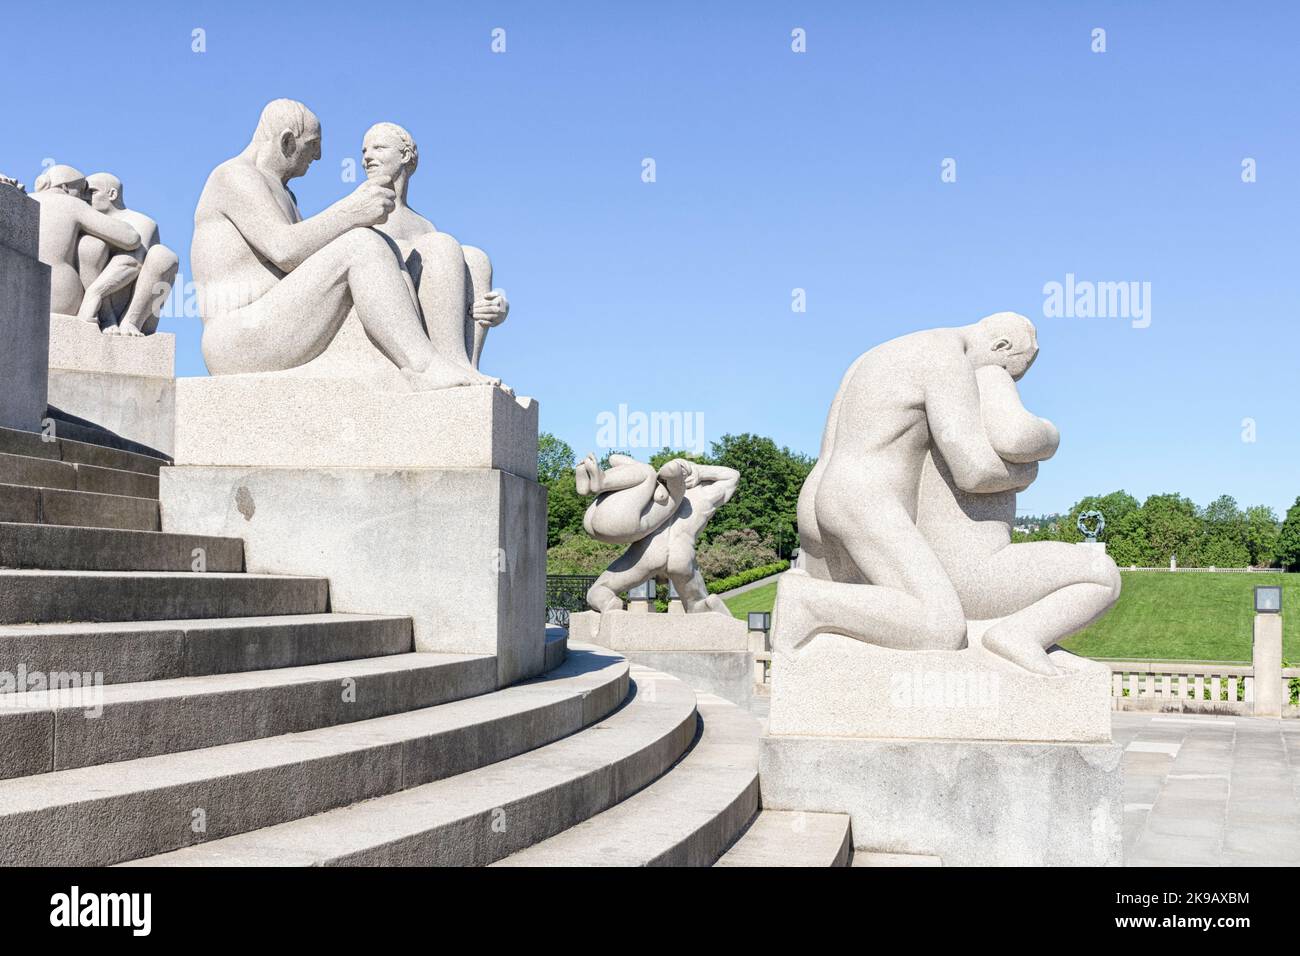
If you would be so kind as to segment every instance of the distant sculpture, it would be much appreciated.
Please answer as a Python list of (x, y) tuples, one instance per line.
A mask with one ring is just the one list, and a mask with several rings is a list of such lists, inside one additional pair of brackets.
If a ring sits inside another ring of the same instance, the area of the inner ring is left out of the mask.
[(1099, 535), (1104, 531), (1105, 525), (1104, 515), (1099, 510), (1090, 510), (1079, 515), (1076, 523), (1077, 529), (1084, 535), (1086, 543), (1096, 543)]
[(409, 132), (395, 123), (381, 122), (371, 127), (363, 137), (362, 158), (367, 178), (395, 191), (395, 208), (377, 229), (395, 241), (416, 289), (421, 310), (431, 340), (441, 354), (468, 358), (473, 368), (478, 368), (487, 330), (504, 322), (510, 308), (502, 290), (492, 288), (492, 268), (486, 252), (474, 246), (461, 246), (450, 234), (439, 232), (433, 224), (407, 205), (408, 184), (418, 165), (418, 149)]
[(1037, 356), (1036, 330), (1027, 318), (1000, 312), (969, 326), (922, 331), (891, 340), (865, 353), (849, 368), (832, 403), (819, 459), (799, 495), (798, 520), (804, 569), (786, 573), (778, 586), (774, 628), (777, 639), (795, 650), (823, 631), (899, 650), (956, 650), (968, 645), (968, 621), (992, 622), (979, 639), (985, 649), (1037, 674), (1052, 675), (1072, 666), (1068, 655), (1047, 656), (1047, 648), (1101, 616), (1119, 596), (1120, 580), (1113, 561), (1096, 551), (1058, 542), (1009, 543), (1017, 493), (1035, 480), (1038, 462), (1054, 455), (1060, 437), (1054, 425), (1025, 411), (1015, 385)]
[(133, 226), (123, 218), (108, 215), (92, 207), (86, 200), (86, 178), (77, 170), (67, 165), (52, 165), (36, 179), (33, 197), (41, 206), (39, 232), (39, 259), (51, 267), (51, 312), (76, 316), (81, 308), (86, 290), (82, 276), (79, 252), (82, 242), (89, 236), (117, 252), (130, 253), (140, 246), (141, 238)]
[(318, 118), (301, 103), (284, 99), (271, 102), (262, 112), (251, 142), (241, 153), (217, 166), (207, 181), (197, 206), (191, 256), (201, 313), (206, 324), (201, 347), (212, 374), (283, 371), (305, 364), (325, 352), (353, 308), (370, 341), (401, 371), (415, 390), (430, 390), (456, 386), (501, 384), (473, 368), (464, 348), (448, 349), (444, 330), (426, 329), (411, 277), (389, 237), (376, 230), (396, 208), (396, 191), (370, 178), (348, 195), (315, 216), (303, 220), (287, 182), (302, 175), (320, 155), (321, 129)]
[(0, 173), (0, 185), (10, 186), (16, 189), (20, 192), (25, 193), (26, 189), (25, 185), (14, 178)]
[(161, 243), (156, 222), (151, 218), (125, 206), (121, 181), (109, 173), (96, 173), (87, 178), (90, 205), (98, 212), (130, 225), (140, 237), (140, 245), (128, 252), (119, 252), (98, 236), (87, 234), (78, 242), (78, 263), (85, 294), (77, 315), (83, 321), (97, 324), (105, 333), (136, 337), (151, 334), (156, 330), (162, 308), (171, 292), (179, 264), (177, 255)]
[(731, 468), (698, 464), (685, 459), (672, 459), (657, 470), (626, 455), (611, 454), (609, 470), (602, 470), (593, 455), (581, 461), (574, 472), (578, 494), (598, 496), (584, 515), (584, 528), (596, 540), (632, 545), (603, 572), (587, 593), (588, 604), (599, 613), (623, 608), (618, 593), (653, 578), (666, 577), (673, 583), (687, 613), (716, 612), (730, 616), (730, 612), (718, 596), (709, 593), (695, 561), (695, 539), (717, 509), (731, 499), (738, 487), (739, 473)]

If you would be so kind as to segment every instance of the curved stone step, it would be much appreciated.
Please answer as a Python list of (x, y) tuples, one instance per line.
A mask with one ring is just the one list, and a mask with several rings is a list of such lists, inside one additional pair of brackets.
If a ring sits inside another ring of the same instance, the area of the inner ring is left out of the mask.
[(714, 865), (726, 867), (848, 867), (852, 852), (850, 818), (847, 814), (762, 810), (742, 836)]
[(244, 569), (243, 539), (132, 530), (5, 522), (0, 522), (0, 568), (60, 570), (127, 571), (192, 571), (198, 558), (202, 560), (207, 572), (240, 572)]
[[(496, 689), (496, 662), (493, 656), (425, 653), (410, 653), (366, 660), (346, 661), (262, 671), (107, 686), (88, 686), (0, 697), (0, 739), (12, 742), (0, 767), (0, 777), (12, 777), (123, 761), (317, 729), (429, 707)], [(43, 738), (35, 738), (31, 730), (35, 718), (49, 730)]]
[(633, 665), (634, 689), (626, 704), (602, 722), (548, 746), (453, 777), (261, 831), (196, 846), (138, 862), (143, 865), (376, 865), (380, 866), (485, 865), (583, 821), (631, 795), (667, 770), (691, 743), (697, 723), (694, 692), (676, 678)]
[(415, 711), (322, 729), (185, 752), (0, 781), (0, 865), (103, 865), (164, 852), (308, 816), (461, 773), (544, 746), (604, 717), (627, 695), (627, 661), (606, 652), (572, 650), (564, 665), (550, 675), (485, 695)]
[(175, 572), (131, 572), (0, 570), (0, 624), (114, 621), (132, 621), (261, 616), (320, 613), (328, 610), (328, 584), (327, 579), (284, 575)]
[(335, 613), (211, 619), (10, 625), (0, 626), (0, 670), (14, 672), (21, 663), (31, 672), (88, 672), (101, 675), (105, 685), (283, 668), (404, 653), (414, 650), (410, 618)]
[(160, 531), (159, 503), (156, 499), (70, 490), (0, 484), (0, 520), (7, 522), (38, 523), (52, 525), (155, 531)]
[(699, 738), (683, 759), (654, 783), (621, 803), (573, 827), (502, 860), (496, 866), (709, 866), (732, 844), (759, 808), (758, 754), (762, 727), (757, 719), (730, 702), (709, 694), (698, 694), (697, 703), (701, 726)]

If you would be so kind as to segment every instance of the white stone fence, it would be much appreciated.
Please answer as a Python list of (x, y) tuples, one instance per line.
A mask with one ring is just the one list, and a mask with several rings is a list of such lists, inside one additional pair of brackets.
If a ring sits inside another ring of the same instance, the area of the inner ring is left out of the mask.
[[(1158, 661), (1106, 660), (1112, 672), (1112, 703), (1115, 710), (1220, 714), (1248, 716), (1255, 714), (1256, 688), (1255, 668), (1250, 664)], [(1300, 668), (1281, 669), (1283, 716), (1300, 716), (1300, 707), (1290, 704), (1290, 680), (1300, 677)]]
[(1300, 572), (1286, 571), (1278, 568), (1260, 567), (1246, 567), (1242, 568), (1228, 567), (1142, 567), (1130, 565), (1132, 566), (1121, 566), (1119, 570), (1130, 571), (1141, 571), (1175, 573), (1254, 573), (1291, 574)]

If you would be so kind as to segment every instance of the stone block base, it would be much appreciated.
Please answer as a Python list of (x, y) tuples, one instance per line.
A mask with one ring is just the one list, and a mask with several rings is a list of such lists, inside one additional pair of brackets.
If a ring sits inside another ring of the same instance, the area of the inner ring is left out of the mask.
[(650, 651), (624, 650), (619, 652), (631, 661), (671, 675), (680, 679), (694, 690), (719, 696), (747, 710), (750, 706), (754, 691), (754, 676), (753, 655), (747, 651)]
[(1066, 672), (1050, 677), (1033, 674), (983, 649), (979, 644), (980, 622), (970, 622), (971, 646), (958, 651), (904, 651), (887, 649), (833, 633), (819, 634), (798, 650), (783, 649), (779, 632), (774, 638), (770, 732), (774, 734), (839, 737), (1066, 742), (1108, 742), (1111, 738), (1111, 675), (1107, 666), (1057, 650), (1050, 657)]
[(602, 613), (591, 611), (570, 614), (569, 637), (575, 641), (598, 644), (615, 651), (746, 651), (748, 647), (748, 632), (745, 623), (733, 617), (713, 612), (689, 614), (648, 613), (617, 610)]
[[(190, 465), (163, 469), (159, 484), (164, 531), (242, 537), (248, 571), (323, 576), (330, 581), (330, 606), (333, 611), (404, 615), (412, 617), (417, 650), (496, 655), (500, 686), (541, 673), (545, 662), (546, 494), (540, 485), (500, 470), (477, 468), (313, 468), (203, 467)], [(213, 434), (213, 443), (239, 436)]]
[(66, 413), (91, 422), (129, 441), (170, 457), (174, 451), (175, 405), (175, 379), (169, 378), (50, 368), (49, 373), (48, 400), (50, 405)]
[(535, 482), (538, 409), (533, 399), (515, 397), (496, 387), (464, 387), (422, 392), (404, 391), (400, 374), (378, 383), (361, 378), (314, 376), (309, 366), (284, 372), (184, 378), (176, 382), (176, 464), (209, 466), (328, 467), (344, 464), (378, 468), (494, 468)]
[(50, 287), (50, 267), (38, 261), (39, 203), (11, 187), (0, 185), (0, 427), (38, 432), (46, 412), (47, 363)]
[(64, 413), (91, 422), (127, 440), (170, 457), (174, 450), (176, 387), (174, 376), (174, 335), (163, 333), (134, 338), (105, 335), (96, 327), (66, 315), (55, 314), (50, 317), (48, 403)]
[(849, 813), (855, 848), (871, 852), (938, 856), (946, 866), (1097, 866), (1122, 864), (1122, 789), (1121, 748), (1111, 743), (1040, 743), (940, 740), (882, 740), (768, 735), (761, 744), (760, 773), (764, 809)]
[(711, 693), (748, 708), (753, 694), (753, 656), (748, 649), (748, 634), (745, 622), (713, 612), (691, 614), (617, 610), (601, 613), (590, 611), (570, 614), (569, 633), (571, 641), (598, 645), (616, 651), (629, 659), (680, 678), (695, 690)]

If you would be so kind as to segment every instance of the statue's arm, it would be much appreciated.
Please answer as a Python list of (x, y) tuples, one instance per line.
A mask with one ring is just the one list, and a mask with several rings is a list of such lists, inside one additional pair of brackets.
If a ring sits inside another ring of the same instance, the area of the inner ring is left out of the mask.
[(737, 470), (725, 466), (705, 465), (691, 463), (697, 475), (697, 483), (701, 485), (708, 484), (710, 498), (715, 507), (720, 507), (730, 501), (737, 489), (740, 475)]
[(77, 209), (78, 224), (83, 231), (101, 239), (110, 245), (122, 251), (132, 251), (141, 245), (141, 238), (135, 229), (124, 220), (107, 215), (86, 204)]
[(994, 493), (1024, 489), (1037, 475), (1037, 464), (1004, 461), (990, 442), (981, 416), (980, 397), (975, 371), (961, 352), (930, 365), (925, 387), (925, 408), (932, 440), (938, 448), (958, 487), (968, 493)]
[(1007, 461), (1024, 463), (1045, 460), (1053, 456), (1059, 444), (1059, 432), (1052, 422), (1032, 414), (1022, 404), (1016, 383), (1007, 370), (999, 366), (986, 366), (977, 370), (976, 374), (980, 396), (982, 417), (987, 434), (993, 447), (1000, 457)]
[(220, 198), (220, 210), (234, 225), (247, 242), (262, 256), (284, 272), (290, 272), (313, 254), (358, 224), (350, 208), (340, 201), (317, 215), (296, 223), (288, 221), (268, 186), (254, 170), (225, 169), (217, 172), (218, 181), (212, 184)]

